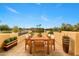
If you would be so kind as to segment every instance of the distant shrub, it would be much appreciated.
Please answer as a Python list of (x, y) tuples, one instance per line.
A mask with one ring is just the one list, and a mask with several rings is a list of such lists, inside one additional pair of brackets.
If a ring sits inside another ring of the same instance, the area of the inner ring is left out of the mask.
[(19, 32), (19, 28), (17, 26), (14, 26), (13, 30), (12, 28), (12, 32), (16, 32), (15, 33)]

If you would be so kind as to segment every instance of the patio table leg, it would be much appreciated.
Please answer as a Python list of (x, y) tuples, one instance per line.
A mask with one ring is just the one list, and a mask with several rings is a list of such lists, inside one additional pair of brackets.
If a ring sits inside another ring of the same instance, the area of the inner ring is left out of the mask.
[(32, 41), (31, 40), (30, 45), (30, 54), (32, 54), (32, 43), (31, 45)]
[(49, 41), (47, 41), (47, 54), (49, 54)]
[(55, 39), (53, 40), (54, 44), (54, 51), (55, 49)]
[(26, 45), (27, 45), (25, 40), (25, 52), (26, 50)]
[(25, 52), (26, 50), (26, 42), (25, 44)]

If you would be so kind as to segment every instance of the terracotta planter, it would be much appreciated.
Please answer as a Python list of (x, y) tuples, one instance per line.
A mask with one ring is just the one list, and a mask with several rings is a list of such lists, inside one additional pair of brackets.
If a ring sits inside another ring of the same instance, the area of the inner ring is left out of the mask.
[(3, 47), (4, 50), (7, 51), (13, 47), (17, 45), (17, 40), (15, 40), (13, 41), (8, 44), (4, 44)]

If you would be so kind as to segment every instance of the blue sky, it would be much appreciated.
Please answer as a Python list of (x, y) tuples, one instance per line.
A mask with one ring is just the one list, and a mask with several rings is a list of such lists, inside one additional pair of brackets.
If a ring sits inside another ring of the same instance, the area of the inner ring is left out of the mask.
[(79, 4), (75, 3), (74, 4), (72, 3), (67, 4), (69, 3), (15, 3), (17, 4), (11, 3), (3, 3), (1, 4), (0, 5), (0, 22), (1, 20), (0, 24), (7, 24), (11, 27), (16, 26), (28, 28), (31, 27), (36, 27), (37, 24), (42, 24), (42, 26), (40, 27), (48, 28), (60, 26), (62, 23), (68, 23), (73, 25), (79, 22)]

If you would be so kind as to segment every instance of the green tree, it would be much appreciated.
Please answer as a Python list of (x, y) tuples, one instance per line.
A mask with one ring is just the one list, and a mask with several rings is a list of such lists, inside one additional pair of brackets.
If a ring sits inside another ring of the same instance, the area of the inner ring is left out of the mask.
[(66, 31), (73, 31), (73, 26), (70, 24), (63, 23), (61, 26), (61, 30)]
[(0, 31), (6, 31), (10, 30), (9, 26), (5, 24), (6, 25), (0, 25)]
[(59, 27), (55, 27), (54, 26), (53, 31), (59, 31), (60, 30)]
[(12, 30), (12, 32), (16, 32), (15, 33), (19, 32), (19, 30), (18, 26), (14, 26)]
[(23, 31), (23, 28), (20, 27), (19, 30), (20, 32)]
[(74, 31), (79, 31), (79, 23), (78, 23), (74, 25)]

